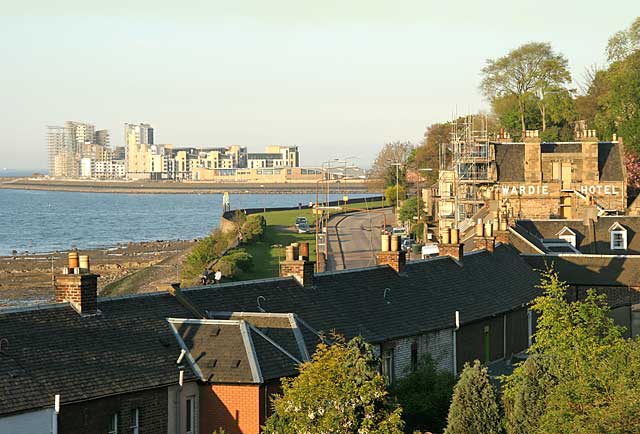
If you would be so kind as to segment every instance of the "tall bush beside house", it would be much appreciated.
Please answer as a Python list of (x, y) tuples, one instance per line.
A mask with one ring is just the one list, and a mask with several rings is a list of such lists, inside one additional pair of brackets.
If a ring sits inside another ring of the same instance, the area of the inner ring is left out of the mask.
[(263, 432), (267, 434), (315, 434), (326, 433), (345, 434), (358, 433), (381, 434), (402, 434), (401, 410), (388, 395), (383, 378), (379, 371), (379, 360), (373, 353), (371, 346), (358, 336), (347, 343), (342, 337), (334, 337), (334, 342), (330, 345), (320, 343), (311, 361), (301, 365), (299, 376), (293, 379), (283, 379), (283, 394), (274, 401), (274, 413), (267, 421)]
[(185, 260), (182, 272), (184, 278), (188, 280), (197, 278), (202, 272), (211, 262), (220, 257), (225, 250), (229, 247), (233, 238), (233, 234), (225, 233), (217, 229), (209, 235), (198, 242), (193, 248)]
[(455, 377), (449, 371), (438, 371), (432, 357), (428, 355), (418, 362), (415, 370), (397, 382), (390, 391), (397, 399), (403, 410), (403, 417), (408, 431), (417, 430), (431, 432), (442, 432), (446, 425), (447, 415), (455, 383)]
[(482, 366), (476, 359), (473, 364), (466, 364), (460, 378), (454, 388), (453, 397), (448, 416), (445, 434), (497, 434), (502, 433), (502, 423), (496, 396), (496, 392), (489, 379), (487, 368)]
[(247, 216), (240, 228), (241, 242), (248, 244), (262, 239), (265, 230), (266, 224), (266, 220), (264, 216), (259, 214)]

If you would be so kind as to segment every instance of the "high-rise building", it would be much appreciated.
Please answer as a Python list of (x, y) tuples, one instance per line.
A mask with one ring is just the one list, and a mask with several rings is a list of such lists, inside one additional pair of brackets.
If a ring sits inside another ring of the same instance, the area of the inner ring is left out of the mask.
[(110, 144), (110, 135), (108, 130), (104, 129), (102, 130), (97, 130), (95, 133), (95, 143), (102, 146), (106, 148), (108, 148)]
[(150, 159), (150, 145), (154, 145), (154, 130), (151, 125), (146, 123), (134, 124), (125, 123), (124, 129), (125, 137), (125, 156), (127, 173), (130, 178), (147, 178), (150, 171), (149, 163)]
[(105, 161), (111, 159), (111, 150), (109, 146), (110, 139), (108, 130), (95, 130), (95, 126), (88, 123), (72, 121), (66, 121), (63, 126), (47, 126), (47, 135), (49, 176), (78, 178), (82, 173), (87, 174), (87, 164), (86, 160), (82, 171), (82, 159), (88, 159), (92, 161)]

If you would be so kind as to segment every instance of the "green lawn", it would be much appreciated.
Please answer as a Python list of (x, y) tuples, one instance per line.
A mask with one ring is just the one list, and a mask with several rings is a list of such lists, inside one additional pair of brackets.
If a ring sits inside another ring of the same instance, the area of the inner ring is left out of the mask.
[[(238, 279), (247, 280), (279, 276), (279, 262), (285, 257), (285, 247), (294, 242), (310, 242), (310, 260), (315, 262), (315, 240), (314, 215), (311, 209), (303, 209), (301, 210), (294, 210), (272, 211), (263, 213), (267, 223), (263, 240), (254, 244), (241, 246), (253, 256), (254, 267), (252, 271), (243, 273)], [(344, 212), (344, 210), (365, 209), (367, 205), (371, 208), (377, 208), (384, 205), (381, 200), (366, 203), (348, 204), (341, 210), (329, 211), (333, 214)], [(311, 226), (309, 234), (298, 234), (295, 225), (295, 221), (298, 216), (307, 218)]]

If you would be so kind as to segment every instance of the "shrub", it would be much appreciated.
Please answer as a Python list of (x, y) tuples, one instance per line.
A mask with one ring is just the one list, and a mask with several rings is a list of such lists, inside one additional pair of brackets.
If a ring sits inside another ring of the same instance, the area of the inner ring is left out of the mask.
[(416, 370), (397, 382), (392, 391), (403, 409), (403, 417), (408, 431), (415, 430), (437, 432), (442, 432), (446, 424), (447, 415), (452, 396), (455, 379), (452, 373), (445, 371), (438, 371), (432, 357), (428, 354), (419, 362)]
[(248, 244), (262, 239), (265, 230), (266, 224), (266, 220), (263, 215), (249, 215), (246, 219), (240, 228), (241, 239), (243, 243)]
[(232, 278), (238, 276), (241, 272), (250, 270), (253, 265), (253, 258), (245, 249), (234, 249), (223, 256), (214, 266), (214, 270), (221, 272), (224, 277)]

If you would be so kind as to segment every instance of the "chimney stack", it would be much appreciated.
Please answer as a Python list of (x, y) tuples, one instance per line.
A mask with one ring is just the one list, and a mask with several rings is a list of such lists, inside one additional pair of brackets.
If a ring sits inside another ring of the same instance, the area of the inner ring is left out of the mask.
[(400, 241), (400, 236), (396, 235), (391, 236), (384, 233), (381, 237), (381, 244), (382, 250), (376, 254), (376, 261), (378, 265), (387, 265), (394, 269), (396, 272), (400, 273), (403, 269), (406, 263), (406, 252), (401, 250)]
[(493, 252), (495, 248), (496, 235), (499, 231), (494, 234), (494, 220), (488, 222), (483, 225), (480, 219), (476, 225), (476, 231), (474, 239), (474, 250), (478, 250), (485, 249), (489, 252)]
[(70, 252), (68, 256), (68, 267), (64, 268), (62, 274), (54, 275), (55, 298), (56, 302), (69, 302), (74, 309), (79, 313), (83, 315), (93, 315), (97, 313), (97, 289), (98, 275), (90, 273), (89, 257), (85, 255), (79, 256), (77, 252)]
[(441, 242), (438, 247), (439, 249), (439, 256), (449, 256), (459, 261), (462, 261), (464, 254), (464, 244), (460, 242), (459, 229), (455, 228), (446, 228), (440, 236)]
[(313, 286), (314, 278), (314, 263), (309, 261), (308, 255), (309, 253), (309, 244), (305, 242), (297, 246), (297, 242), (286, 247), (286, 255), (285, 260), (280, 263), (280, 277), (287, 277), (292, 276), (299, 282), (301, 286), (306, 287)]

